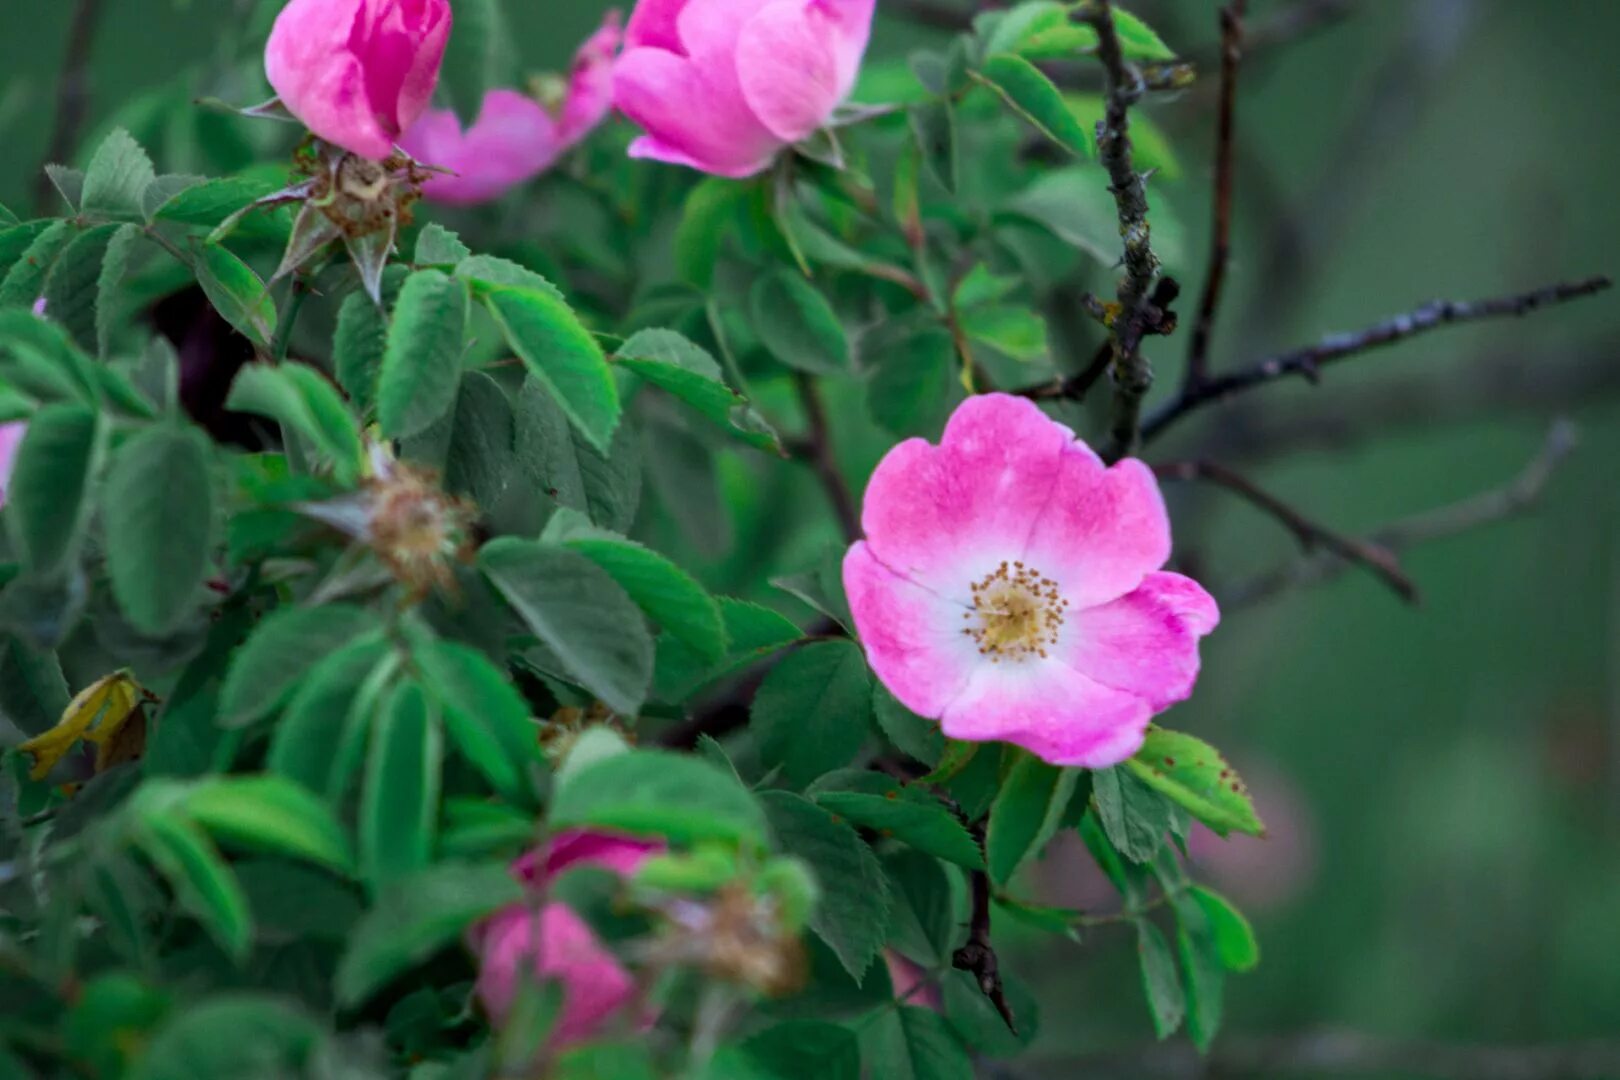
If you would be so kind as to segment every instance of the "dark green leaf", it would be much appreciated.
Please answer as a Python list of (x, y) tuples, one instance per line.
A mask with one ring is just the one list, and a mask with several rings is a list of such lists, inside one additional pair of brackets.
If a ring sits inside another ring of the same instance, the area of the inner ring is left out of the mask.
[(452, 408), (461, 376), (468, 299), (464, 285), (435, 269), (413, 272), (406, 280), (395, 305), (381, 366), (377, 395), (379, 423), (387, 436), (401, 438), (419, 433)]
[(813, 794), (817, 804), (859, 826), (892, 836), (902, 843), (970, 869), (983, 869), (984, 859), (978, 845), (958, 818), (935, 797), (914, 789), (901, 786), (890, 778), (875, 773), (861, 778), (856, 790), (822, 790)]
[(317, 662), (375, 626), (375, 616), (361, 608), (340, 603), (310, 608), (283, 607), (268, 616), (234, 656), (221, 694), (220, 721), (226, 727), (243, 727), (276, 708)]
[(754, 697), (750, 723), (760, 739), (761, 756), (767, 765), (780, 765), (788, 782), (802, 786), (824, 773), (850, 763), (870, 734), (872, 684), (869, 670), (860, 648), (848, 640), (812, 643), (784, 659), (772, 669)]
[(1149, 862), (1161, 847), (1170, 824), (1168, 806), (1164, 798), (1123, 766), (1094, 772), (1093, 791), (1099, 818), (1113, 846), (1127, 858), (1138, 863)]
[[(498, 67), (502, 45), (510, 40), (498, 0), (456, 0), (453, 6), (454, 26), (444, 57), (441, 84), (463, 127), (471, 127), (477, 119), (487, 91), (503, 82)], [(430, 264), (438, 260), (423, 259), (419, 250), (416, 261), (420, 264)], [(423, 164), (443, 164), (429, 161)]]
[(505, 538), (486, 544), (480, 554), (480, 567), (534, 634), (565, 665), (570, 675), (615, 711), (629, 716), (638, 712), (646, 694), (652, 675), (653, 645), (640, 612), (612, 577), (583, 555), (550, 545)]
[(169, 1020), (144, 1047), (130, 1080), (195, 1080), (202, 1077), (285, 1077), (305, 1075), (324, 1036), (314, 1020), (279, 997), (238, 992), (205, 998), (173, 1011)]
[(133, 221), (144, 221), (145, 213), (143, 198), (147, 189), (156, 178), (151, 160), (129, 133), (121, 128), (115, 128), (94, 153), (86, 170), (79, 208), (84, 214)]
[(873, 712), (879, 728), (892, 745), (914, 759), (931, 768), (939, 764), (945, 751), (946, 741), (937, 721), (928, 720), (912, 712), (903, 705), (880, 683), (874, 683)]
[(868, 383), (867, 394), (868, 410), (874, 420), (895, 435), (933, 437), (939, 433), (954, 403), (960, 396), (957, 379), (958, 357), (955, 343), (949, 332), (935, 328), (913, 334), (882, 350)]
[(210, 443), (196, 429), (154, 425), (134, 437), (114, 454), (102, 496), (102, 521), (107, 539), (108, 572), (121, 610), (135, 627), (156, 637), (169, 632), (194, 610), (212, 555), (214, 514)]
[(283, 186), (266, 175), (248, 174), (207, 180), (183, 188), (159, 205), (152, 215), (154, 219), (191, 225), (213, 227), (219, 225), (232, 215), (261, 198), (273, 193)]
[(380, 688), (373, 683), (374, 676), (392, 655), (389, 645), (377, 636), (369, 635), (332, 650), (302, 675), (272, 736), (267, 765), (271, 771), (297, 781), (313, 792), (335, 802), (341, 799), (361, 755)]
[(637, 332), (621, 346), (616, 355), (617, 364), (691, 405), (704, 417), (748, 444), (779, 453), (782, 445), (776, 433), (739, 392), (726, 385), (719, 365), (705, 350), (673, 331), (653, 329)]
[(481, 772), (497, 791), (516, 802), (532, 800), (531, 770), (540, 763), (538, 729), (527, 704), (503, 673), (477, 650), (455, 643), (434, 640), (419, 644), (411, 653), (425, 687), (443, 708), (445, 728), (458, 751)]
[(1177, 919), (1176, 945), (1183, 969), (1188, 1006), (1187, 1026), (1194, 1043), (1200, 1050), (1206, 1050), (1212, 1043), (1221, 1023), (1224, 1000), (1225, 971), (1215, 930), (1201, 902), (1186, 892), (1172, 893), (1171, 903)]
[(1143, 783), (1178, 803), (1222, 836), (1233, 831), (1264, 836), (1264, 827), (1255, 811), (1246, 786), (1217, 750), (1200, 739), (1154, 726), (1150, 728), (1142, 748), (1125, 766)]
[(814, 932), (833, 949), (851, 976), (859, 983), (882, 945), (891, 904), (883, 871), (872, 851), (850, 826), (803, 797), (773, 790), (760, 796), (781, 851), (804, 860), (814, 873), (822, 889), (809, 923)]
[[(420, 267), (436, 267), (447, 270), (452, 270), (473, 253), (454, 232), (436, 223), (429, 223), (419, 234), (415, 248), (414, 261)], [(458, 15), (457, 33), (462, 32), (466, 28)]]
[[(96, 297), (94, 313), (94, 343), (89, 347), (104, 358), (110, 353), (114, 334), (121, 319), (124, 298), (121, 294), (131, 252), (143, 235), (141, 228), (133, 224), (124, 224), (113, 234), (102, 262), (96, 285)], [(153, 403), (160, 408), (168, 408), (174, 399), (165, 395)], [(159, 337), (153, 340), (167, 343), (167, 339)], [(154, 351), (149, 347), (148, 356)]]
[(268, 348), (275, 334), (278, 319), (275, 304), (265, 284), (249, 266), (229, 250), (217, 244), (203, 244), (199, 250), (194, 269), (199, 283), (211, 304), (231, 326), (261, 348)]
[(1040, 850), (1056, 831), (1078, 778), (1078, 771), (1050, 765), (1024, 752), (1009, 772), (991, 808), (986, 835), (986, 848), (991, 879), (999, 884), (1006, 884), (1029, 855)]
[(621, 414), (617, 388), (600, 345), (563, 301), (543, 291), (478, 283), (477, 288), (513, 350), (523, 360), (529, 373), (546, 388), (576, 427), (599, 453), (608, 453)]
[(276, 364), (251, 364), (240, 369), (226, 402), (227, 409), (269, 417), (303, 438), (332, 466), (335, 478), (342, 484), (353, 484), (362, 469), (364, 454), (359, 425), (337, 391), (321, 373), (303, 363), (287, 362)]
[(408, 680), (399, 683), (374, 720), (361, 797), (358, 833), (361, 872), (374, 892), (428, 866), (434, 850), (441, 776), (443, 731), (435, 708), (420, 685)]
[(80, 347), (90, 352), (98, 351), (98, 303), (101, 295), (100, 286), (104, 263), (114, 236), (125, 226), (106, 224), (85, 230), (72, 239), (56, 258), (45, 280), (42, 291), (49, 317), (64, 327)]
[(790, 271), (781, 270), (761, 278), (752, 288), (751, 301), (754, 328), (762, 343), (778, 361), (792, 368), (814, 374), (836, 374), (846, 372), (850, 365), (849, 345), (838, 316), (824, 297), (804, 278)]
[(867, 1063), (872, 1076), (890, 1080), (974, 1080), (974, 1070), (967, 1050), (942, 1016), (932, 1010), (910, 1005), (901, 1005), (893, 1013), (880, 1021), (873, 1053)]
[(173, 888), (181, 905), (201, 922), (227, 953), (240, 960), (251, 944), (252, 926), (246, 899), (228, 865), (198, 828), (169, 810), (155, 810), (141, 815), (136, 836), (138, 844)]
[(638, 441), (629, 426), (616, 431), (609, 454), (603, 455), (578, 430), (539, 381), (527, 379), (517, 398), (515, 409), (515, 441), (518, 460), (531, 481), (558, 504), (587, 514), (594, 524), (619, 532), (627, 532), (634, 520), (641, 493), (641, 464)]
[(99, 416), (87, 406), (57, 403), (40, 409), (32, 419), (21, 444), (7, 490), (6, 513), (12, 540), (23, 564), (42, 576), (51, 575), (75, 559), (92, 509), (91, 486), (100, 468), (106, 434)]
[(941, 99), (914, 107), (909, 112), (912, 132), (922, 160), (934, 176), (946, 190), (954, 192), (958, 181), (960, 152), (958, 143), (954, 111), (949, 101)]
[(861, 1080), (860, 1047), (854, 1031), (837, 1024), (816, 1020), (790, 1020), (754, 1034), (743, 1043), (740, 1051), (749, 1064), (765, 1076), (787, 1080), (812, 1076), (819, 1080)]
[[(68, 221), (54, 221), (41, 231), (33, 232), (27, 245), (12, 263), (0, 283), (0, 307), (31, 307), (43, 293), (47, 275), (61, 253), (78, 234), (78, 230)], [(11, 230), (7, 236), (29, 237), (32, 225)]]
[(364, 292), (355, 292), (346, 297), (340, 308), (333, 344), (333, 365), (337, 380), (349, 396), (356, 411), (363, 417), (369, 417), (376, 405), (377, 389), (388, 337), (388, 320), (383, 311)]
[(1181, 1026), (1186, 1014), (1186, 1001), (1170, 947), (1157, 927), (1145, 919), (1137, 919), (1138, 949), (1142, 981), (1157, 1035), (1162, 1040), (1172, 1034)]
[(723, 840), (751, 848), (763, 847), (766, 835), (765, 817), (758, 803), (732, 774), (699, 759), (662, 751), (634, 750), (593, 761), (561, 781), (550, 811), (550, 821), (557, 827), (580, 826), (621, 830), (635, 834), (662, 836), (678, 844), (714, 839)]

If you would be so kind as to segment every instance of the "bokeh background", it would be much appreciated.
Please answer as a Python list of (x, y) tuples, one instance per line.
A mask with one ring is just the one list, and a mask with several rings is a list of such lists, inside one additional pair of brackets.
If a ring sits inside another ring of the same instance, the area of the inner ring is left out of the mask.
[[(1218, 743), (1248, 776), (1274, 828), (1271, 842), (1206, 853), (1206, 870), (1252, 911), (1265, 954), (1261, 968), (1228, 986), (1228, 1036), (1235, 1053), (1223, 1074), (1297, 1075), (1263, 1055), (1347, 1044), (1407, 1048), (1406, 1040), (1502, 1045), (1620, 1037), (1620, 484), (1620, 301), (1610, 294), (1527, 319), (1445, 330), (1331, 369), (1319, 388), (1298, 381), (1273, 386), (1172, 433), (1149, 456), (1156, 461), (1209, 453), (1240, 467), (1323, 522), (1355, 534), (1504, 485), (1535, 456), (1555, 416), (1577, 422), (1581, 441), (1528, 513), (1410, 550), (1404, 563), (1423, 588), (1422, 606), (1409, 608), (1360, 570), (1229, 611), (1210, 642), (1200, 692), (1169, 721)], [(1346, 16), (1251, 56), (1242, 76), (1234, 276), (1214, 347), (1216, 365), (1235, 365), (1443, 297), (1474, 298), (1620, 269), (1618, 5), (1609, 0), (1372, 0), (1339, 4), (1253, 0), (1250, 27), (1274, 27), (1300, 9), (1344, 7)], [(1008, 956), (1042, 1002), (1044, 1030), (1018, 1075), (1196, 1074), (1202, 1066), (1175, 1052), (1141, 1056), (1151, 1028), (1134, 981), (1134, 941), (1127, 929), (1100, 927), (1076, 948)], [(138, 93), (231, 50), (247, 6), (223, 0), (106, 0), (91, 55), (87, 137)], [(0, 203), (33, 207), (74, 1), (6, 0), (0, 42)], [(1214, 0), (1141, 0), (1133, 7), (1209, 74), (1204, 87), (1147, 106), (1180, 157), (1180, 178), (1156, 182), (1156, 193), (1186, 225), (1189, 293), (1198, 286), (1207, 233), (1216, 25)], [(1227, 495), (1173, 490), (1180, 560), (1230, 597), (1253, 575), (1298, 557), (1286, 532)], [(559, 67), (608, 6), (592, 0), (507, 4), (521, 60), (538, 70)], [(1035, 876), (1052, 901), (1100, 904), (1079, 846), (1057, 847)], [(874, 56), (896, 56), (930, 37), (884, 1)], [(1153, 347), (1165, 387), (1178, 376), (1185, 334)], [(1386, 1063), (1366, 1075), (1408, 1075)]]

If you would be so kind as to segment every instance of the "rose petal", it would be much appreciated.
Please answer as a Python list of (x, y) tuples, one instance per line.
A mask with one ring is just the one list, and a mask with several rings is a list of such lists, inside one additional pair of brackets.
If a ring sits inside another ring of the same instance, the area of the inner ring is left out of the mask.
[(504, 1022), (526, 972), (533, 978), (561, 982), (563, 997), (561, 1012), (550, 1034), (550, 1046), (558, 1048), (590, 1038), (616, 1013), (635, 998), (635, 984), (614, 955), (602, 947), (587, 924), (564, 903), (546, 903), (537, 913), (521, 905), (510, 907), (490, 918), (480, 929), (476, 944), (479, 956), (478, 995), (496, 1025)]
[(1177, 573), (1159, 572), (1149, 574), (1135, 591), (1107, 604), (1071, 613), (1059, 644), (1063, 660), (1093, 681), (1146, 698), (1157, 712), (1189, 696), (1199, 672), (1198, 640), (1212, 629), (1220, 618), (1213, 599), (1195, 582)]
[(638, 141), (631, 154), (686, 165), (721, 176), (742, 177), (757, 173), (769, 164), (782, 145), (748, 109), (729, 63), (701, 64), (662, 49), (636, 48), (621, 54), (613, 69), (614, 104), (649, 134), (647, 139)]
[(796, 0), (774, 0), (747, 21), (743, 27), (736, 46), (736, 68), (743, 97), (764, 126), (784, 142), (798, 142), (822, 126), (843, 97), (834, 47), (834, 26), (819, 7)]
[(1023, 550), (1023, 559), (1056, 582), (1073, 609), (1088, 607), (1114, 600), (1136, 588), (1148, 574), (1162, 566), (1170, 555), (1171, 541), (1168, 515), (1156, 480), (1149, 468), (1136, 459), (1126, 459), (1106, 470), (1094, 453), (1077, 442), (1062, 455), (1049, 500)]
[(1098, 683), (1056, 658), (977, 665), (965, 689), (947, 707), (941, 720), (942, 731), (951, 738), (973, 741), (1002, 741), (1021, 746), (1053, 765), (1105, 768), (1131, 757), (1140, 747), (1154, 710), (1145, 698)]
[(485, 98), (476, 122), (464, 132), (453, 110), (429, 110), (400, 140), (400, 146), (419, 162), (451, 170), (454, 175), (436, 174), (424, 183), (424, 194), (432, 200), (455, 205), (470, 205), (489, 201), (540, 174), (553, 163), (561, 147), (556, 123), (539, 103), (515, 90), (492, 90)]
[(680, 37), (678, 22), (681, 11), (686, 7), (688, 0), (640, 0), (635, 5), (625, 31), (625, 48), (647, 47), (660, 49), (684, 56), (686, 51)]
[(612, 64), (623, 37), (617, 10), (607, 12), (601, 27), (578, 49), (571, 69), (567, 94), (558, 118), (558, 133), (563, 149), (573, 146), (603, 121), (611, 110), (613, 94)]

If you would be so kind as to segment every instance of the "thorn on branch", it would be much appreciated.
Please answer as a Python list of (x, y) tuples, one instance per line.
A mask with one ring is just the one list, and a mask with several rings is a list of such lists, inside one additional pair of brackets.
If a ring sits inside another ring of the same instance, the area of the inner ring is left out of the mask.
[[(991, 892), (987, 872), (980, 870), (971, 874), (972, 909), (968, 941), (952, 955), (953, 967), (973, 975), (981, 991), (996, 1009), (1011, 1032), (1017, 1036), (1018, 1029), (1004, 990), (997, 955), (990, 941), (991, 921)], [(982, 847), (983, 829), (981, 824), (973, 829)]]

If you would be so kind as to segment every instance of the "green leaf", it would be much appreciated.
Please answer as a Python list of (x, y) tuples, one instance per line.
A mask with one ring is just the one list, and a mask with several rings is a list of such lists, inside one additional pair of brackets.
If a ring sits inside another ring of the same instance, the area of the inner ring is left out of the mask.
[(1157, 1036), (1161, 1040), (1171, 1035), (1181, 1026), (1186, 1014), (1186, 1001), (1170, 946), (1158, 928), (1146, 919), (1137, 919), (1138, 950), (1142, 982)]
[(107, 561), (113, 592), (123, 613), (137, 629), (157, 637), (169, 632), (198, 607), (198, 594), (208, 573), (213, 546), (214, 507), (211, 462), (212, 444), (196, 429), (156, 425), (141, 432), (115, 452), (102, 494), (102, 521), (107, 541)]
[(1014, 305), (993, 305), (974, 308), (961, 314), (960, 321), (962, 329), (970, 338), (990, 346), (1016, 360), (1027, 362), (1041, 359), (1049, 354), (1046, 323), (1038, 314), (1027, 308)]
[(477, 921), (504, 906), (522, 901), (521, 888), (502, 861), (475, 864), (441, 863), (401, 881), (386, 891), (358, 924), (339, 963), (333, 984), (339, 1003), (348, 1008), (360, 1004), (405, 971), (457, 940)]
[(930, 968), (948, 967), (959, 936), (956, 889), (946, 867), (939, 860), (911, 848), (886, 853), (881, 859), (893, 902), (886, 947)]
[(145, 221), (143, 196), (156, 177), (152, 162), (146, 153), (128, 132), (121, 128), (115, 128), (94, 153), (86, 170), (79, 208), (84, 214), (130, 221)]
[(514, 420), (517, 458), (530, 480), (558, 504), (587, 514), (595, 524), (619, 532), (627, 531), (633, 523), (641, 492), (641, 466), (639, 443), (633, 430), (627, 426), (616, 432), (610, 452), (604, 456), (585, 438), (539, 381), (527, 378), (517, 397)]
[(412, 651), (412, 659), (428, 692), (440, 703), (448, 736), (459, 752), (483, 774), (496, 791), (510, 799), (524, 804), (533, 800), (532, 769), (540, 763), (539, 731), (527, 704), (505, 675), (479, 651), (456, 643), (434, 640), (418, 644)]
[(1187, 890), (1203, 910), (1213, 937), (1217, 954), (1226, 970), (1240, 973), (1252, 970), (1259, 964), (1260, 949), (1252, 927), (1244, 916), (1230, 901), (1204, 886), (1194, 885)]
[(704, 417), (749, 445), (773, 452), (781, 452), (780, 438), (739, 392), (726, 385), (719, 365), (705, 350), (674, 331), (651, 328), (634, 334), (617, 351), (616, 360), (619, 365), (692, 406)]
[(197, 827), (171, 811), (155, 810), (142, 814), (137, 823), (136, 842), (173, 888), (181, 906), (199, 920), (227, 953), (238, 960), (245, 956), (251, 944), (252, 926), (246, 899), (229, 866)]
[(845, 969), (859, 985), (883, 943), (890, 907), (886, 878), (874, 854), (851, 827), (801, 796), (772, 790), (760, 796), (780, 850), (808, 863), (822, 889), (810, 919), (811, 929), (834, 950)]
[(894, 747), (930, 768), (938, 765), (945, 751), (946, 740), (937, 721), (925, 719), (912, 712), (903, 705), (880, 683), (874, 682), (873, 713), (879, 728)]
[(364, 449), (358, 424), (339, 393), (323, 375), (308, 365), (292, 362), (276, 364), (249, 364), (238, 373), (226, 402), (227, 409), (269, 417), (303, 438), (333, 468), (333, 476), (343, 485), (357, 481), (364, 463)]
[[(0, 284), (0, 307), (20, 307), (31, 308), (43, 291), (47, 275), (61, 253), (78, 234), (78, 230), (68, 221), (54, 221), (38, 233), (33, 233), (26, 246), (11, 265)], [(28, 236), (31, 225), (9, 231), (9, 236)]]
[(861, 649), (850, 641), (815, 642), (800, 649), (773, 667), (756, 693), (751, 710), (751, 725), (760, 740), (760, 752), (765, 765), (781, 765), (785, 779), (801, 787), (824, 773), (848, 764), (859, 752), (871, 729), (872, 680)]
[(908, 111), (912, 133), (922, 161), (947, 192), (955, 192), (960, 170), (960, 152), (955, 113), (949, 99), (941, 98), (914, 107)]
[(512, 403), (498, 383), (483, 371), (466, 371), (462, 376), (454, 408), (433, 426), (405, 446), (412, 457), (419, 451), (424, 455), (421, 459), (442, 468), (444, 488), (452, 493), (471, 497), (476, 505), (487, 508), (497, 506), (518, 464), (515, 445), (515, 421)]
[(837, 374), (846, 372), (850, 366), (850, 351), (843, 327), (828, 301), (803, 277), (785, 269), (760, 278), (751, 291), (751, 305), (754, 328), (764, 346), (778, 361), (792, 368), (814, 374)]
[(719, 606), (697, 581), (665, 557), (615, 533), (596, 528), (581, 513), (564, 508), (557, 511), (548, 524), (541, 539), (582, 554), (608, 573), (650, 618), (705, 657), (717, 661), (724, 653), (728, 644)]
[(1028, 59), (1061, 59), (1096, 45), (1096, 33), (1091, 27), (1071, 22), (1066, 6), (1053, 0), (1031, 0), (1004, 11), (983, 12), (974, 19), (975, 30), (984, 40), (984, 54), (1013, 53)]
[(244, 645), (235, 653), (221, 693), (219, 722), (227, 728), (242, 727), (276, 709), (317, 662), (376, 626), (376, 617), (365, 609), (345, 604), (330, 604), (311, 608), (283, 607), (268, 615)]
[(345, 298), (340, 308), (333, 343), (333, 367), (338, 382), (348, 394), (356, 411), (363, 417), (370, 417), (376, 405), (378, 383), (388, 338), (388, 321), (384, 312), (363, 292), (354, 292)]
[(713, 283), (715, 266), (727, 235), (733, 223), (749, 203), (749, 187), (720, 177), (706, 177), (694, 187), (687, 197), (674, 238), (674, 252), (677, 271), (682, 279), (706, 291)]
[[(1043, 174), (1028, 187), (1004, 203), (997, 217), (1027, 221), (1044, 229), (1057, 238), (1089, 254), (1105, 266), (1113, 266), (1120, 259), (1120, 239), (1116, 207), (1105, 171), (1093, 164), (1059, 169)], [(1179, 266), (1185, 253), (1181, 225), (1172, 212), (1173, 206), (1151, 195), (1154, 246), (1166, 266)]]
[(563, 301), (551, 294), (539, 290), (490, 285), (480, 282), (475, 285), (510, 345), (525, 364), (530, 374), (546, 388), (575, 426), (599, 453), (608, 453), (621, 414), (617, 388), (600, 345)]
[(799, 627), (774, 610), (732, 597), (718, 597), (717, 601), (730, 645), (726, 656), (717, 663), (712, 663), (683, 643), (675, 640), (660, 640), (657, 655), (657, 690), (661, 700), (683, 700), (705, 685), (763, 658), (804, 635)]
[[(415, 248), (414, 261), (418, 266), (439, 268), (452, 271), (473, 253), (460, 239), (457, 234), (437, 223), (429, 223), (419, 234)], [(458, 31), (465, 28), (458, 22)]]
[(481, 254), (467, 257), (457, 265), (454, 276), (473, 285), (478, 290), (496, 287), (506, 287), (541, 292), (561, 303), (566, 303), (566, 299), (560, 290), (542, 274), (511, 260)]
[(272, 194), (284, 186), (269, 176), (252, 174), (210, 179), (184, 188), (168, 198), (151, 215), (156, 220), (199, 226), (214, 227), (261, 198)]
[(956, 345), (950, 333), (935, 326), (912, 334), (881, 349), (867, 385), (867, 406), (872, 418), (889, 432), (899, 436), (937, 436), (960, 394), (956, 377), (958, 362)]
[(973, 870), (982, 869), (985, 865), (981, 849), (961, 821), (934, 797), (910, 788), (904, 788), (887, 778), (874, 774), (867, 790), (849, 791), (830, 790), (816, 793), (814, 797), (817, 804), (859, 826), (877, 831), (919, 850)]
[(1076, 770), (1049, 765), (1030, 754), (1022, 753), (1006, 777), (992, 805), (986, 832), (986, 849), (991, 879), (998, 884), (1006, 884), (1029, 855), (1041, 849), (1055, 832), (1067, 807), (1079, 774)]
[(866, 1062), (872, 1076), (890, 1080), (974, 1080), (975, 1073), (968, 1051), (943, 1017), (932, 1010), (910, 1005), (902, 1005), (878, 1022), (874, 1046)]
[(703, 760), (663, 751), (639, 749), (598, 759), (562, 780), (549, 811), (553, 827), (586, 827), (621, 830), (632, 834), (662, 836), (679, 845), (717, 839), (753, 849), (765, 846), (767, 822), (757, 801), (732, 774)]
[(1150, 861), (1161, 847), (1170, 824), (1169, 808), (1163, 797), (1123, 766), (1094, 772), (1093, 791), (1099, 818), (1110, 840), (1119, 853), (1138, 864)]
[(1171, 892), (1171, 904), (1177, 920), (1176, 945), (1181, 961), (1188, 1004), (1187, 1027), (1194, 1044), (1201, 1050), (1208, 1050), (1221, 1024), (1224, 1001), (1225, 970), (1213, 925), (1202, 903), (1187, 892)]
[(42, 289), (49, 317), (66, 329), (80, 347), (90, 352), (98, 351), (98, 304), (101, 295), (100, 284), (104, 263), (114, 236), (126, 226), (107, 224), (87, 229), (74, 237), (59, 254), (50, 269)]
[[(93, 344), (87, 347), (105, 358), (111, 351), (113, 337), (123, 317), (123, 304), (125, 300), (121, 292), (131, 253), (137, 242), (143, 238), (141, 227), (133, 224), (125, 224), (117, 229), (109, 242), (96, 283), (96, 296), (94, 310)], [(168, 406), (176, 397), (164, 396), (156, 404), (161, 408)], [(167, 339), (159, 337), (153, 340), (167, 343)]]
[(438, 713), (420, 685), (407, 679), (397, 685), (374, 721), (361, 797), (358, 832), (361, 874), (374, 892), (429, 865), (434, 850), (441, 777), (443, 734)]
[(811, 1076), (821, 1080), (861, 1080), (861, 1060), (859, 1043), (854, 1032), (847, 1027), (822, 1020), (796, 1019), (786, 1021), (752, 1035), (742, 1044), (741, 1053), (749, 1065), (766, 1077), (788, 1080)]
[(230, 992), (202, 998), (172, 1011), (168, 1022), (144, 1045), (130, 1075), (131, 1080), (194, 1080), (201, 1077), (284, 1077), (308, 1075), (322, 1040), (322, 1031), (312, 1019), (279, 996)]
[[(1133, 165), (1140, 171), (1152, 171), (1156, 177), (1171, 181), (1181, 178), (1183, 171), (1180, 160), (1170, 139), (1145, 110), (1137, 109), (1130, 114), (1130, 135), (1133, 151)], [(1065, 93), (1064, 98), (1065, 104), (1078, 123), (1089, 131), (1094, 131), (1098, 122), (1104, 119), (1106, 106), (1104, 99), (1100, 94)]]
[(388, 643), (376, 635), (369, 635), (334, 649), (302, 674), (280, 720), (272, 732), (267, 767), (335, 803), (341, 801), (362, 752), (380, 689), (372, 680), (385, 665), (384, 675), (391, 673), (393, 653)]
[(381, 366), (377, 395), (379, 424), (388, 437), (401, 438), (420, 433), (452, 408), (461, 376), (467, 313), (467, 293), (463, 284), (434, 269), (416, 271), (407, 278), (396, 301)]
[(326, 805), (297, 783), (275, 775), (215, 777), (201, 782), (184, 794), (177, 805), (185, 815), (218, 838), (270, 853), (312, 861), (346, 874), (354, 864), (345, 831)]
[(985, 63), (979, 77), (1004, 100), (1009, 107), (1047, 139), (1078, 157), (1094, 156), (1094, 135), (1085, 128), (1068, 109), (1061, 93), (1048, 77), (1027, 60), (1019, 56), (1005, 53), (991, 56)]
[(1115, 7), (1113, 11), (1116, 34), (1119, 38), (1122, 54), (1129, 60), (1170, 61), (1176, 59), (1176, 53), (1166, 45), (1156, 32), (1140, 18), (1128, 11)]
[(557, 656), (572, 677), (616, 712), (629, 716), (639, 712), (652, 676), (653, 645), (640, 612), (612, 577), (582, 554), (549, 545), (503, 537), (484, 546), (479, 555), (482, 570), (538, 639)]
[(106, 434), (99, 415), (88, 407), (75, 404), (55, 404), (40, 409), (30, 421), (17, 455), (7, 491), (5, 518), (21, 563), (40, 576), (49, 576), (75, 560), (92, 508), (91, 487), (100, 468)]
[(1259, 836), (1264, 836), (1264, 827), (1255, 810), (1246, 786), (1217, 750), (1195, 737), (1153, 726), (1149, 728), (1143, 748), (1124, 765), (1140, 781), (1178, 803), (1223, 837), (1233, 831)]
[(205, 244), (200, 247), (194, 268), (198, 282), (211, 304), (230, 325), (260, 348), (268, 348), (273, 340), (277, 324), (277, 313), (273, 299), (257, 273), (231, 251), (217, 244)]

